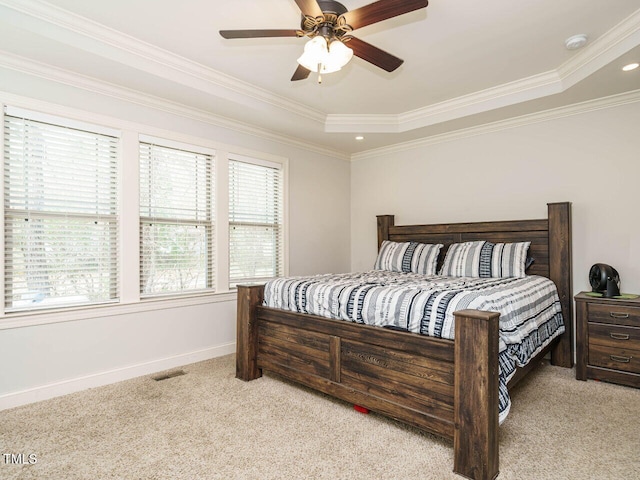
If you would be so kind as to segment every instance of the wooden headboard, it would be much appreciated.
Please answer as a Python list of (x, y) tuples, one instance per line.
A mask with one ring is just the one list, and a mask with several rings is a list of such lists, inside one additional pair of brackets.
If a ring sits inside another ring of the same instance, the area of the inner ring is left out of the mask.
[(562, 307), (566, 330), (559, 355), (564, 357), (562, 361), (565, 366), (568, 361), (573, 364), (572, 341), (573, 301), (571, 246), (571, 202), (548, 203), (548, 215), (546, 219), (442, 224), (395, 226), (393, 215), (381, 215), (377, 217), (378, 235), (378, 249), (384, 240), (400, 242), (413, 241), (423, 243), (443, 243), (444, 247), (441, 252), (438, 264), (439, 269), (450, 244), (468, 241), (485, 240), (493, 243), (530, 241), (529, 256), (535, 259), (526, 274), (546, 276), (556, 283)]

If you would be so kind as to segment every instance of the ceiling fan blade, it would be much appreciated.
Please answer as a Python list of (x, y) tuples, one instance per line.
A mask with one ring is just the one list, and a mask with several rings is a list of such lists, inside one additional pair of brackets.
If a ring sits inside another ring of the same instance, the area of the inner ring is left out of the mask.
[(356, 56), (381, 68), (389, 72), (391, 72), (395, 70), (405, 61), (355, 37), (352, 37), (346, 44), (350, 48), (351, 48)]
[(304, 79), (308, 78), (308, 77), (311, 72), (311, 71), (299, 64), (291, 79), (291, 81), (303, 80)]
[(222, 37), (226, 39), (252, 38), (275, 37), (298, 37), (298, 30), (276, 29), (263, 29), (261, 30), (220, 30), (219, 32)]
[(354, 30), (375, 23), (419, 9), (427, 7), (429, 0), (380, 0), (368, 5), (347, 12), (343, 15), (347, 24), (351, 26)]
[(303, 15), (308, 15), (314, 17), (322, 16), (323, 14), (322, 10), (318, 4), (317, 0), (294, 0), (300, 9)]

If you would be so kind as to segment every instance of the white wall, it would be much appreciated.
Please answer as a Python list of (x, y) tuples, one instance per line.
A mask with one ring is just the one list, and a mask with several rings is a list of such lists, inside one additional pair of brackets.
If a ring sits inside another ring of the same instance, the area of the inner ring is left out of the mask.
[[(10, 317), (0, 318), (0, 365), (4, 366), (0, 380), (0, 409), (80, 389), (136, 376), (235, 351), (235, 295), (224, 295), (182, 306), (176, 302), (140, 310), (130, 306), (103, 308), (97, 316), (95, 310), (86, 314), (71, 311), (68, 321), (6, 329)], [(0, 101), (18, 97), (48, 102), (112, 118), (237, 146), (289, 159), (289, 272), (295, 275), (348, 270), (350, 265), (350, 178), (350, 166), (347, 161), (316, 150), (312, 151), (276, 137), (254, 135), (237, 130), (221, 127), (194, 117), (180, 116), (8, 70), (0, 70)]]
[[(545, 218), (547, 202), (568, 201), (573, 202), (573, 237), (574, 291), (588, 288), (587, 269), (595, 262), (611, 263), (622, 275), (623, 291), (640, 292), (640, 227), (637, 220), (640, 136), (640, 103), (629, 104), (392, 153), (349, 162), (283, 141), (250, 134), (85, 91), (15, 72), (1, 71), (1, 91), (164, 129), (289, 158), (289, 270), (292, 275), (371, 269), (376, 253), (376, 214), (396, 214), (396, 224)], [(126, 308), (106, 309), (98, 315), (69, 314), (69, 321), (7, 329), (0, 324), (0, 409), (235, 351), (235, 302), (232, 295), (206, 300), (193, 305), (150, 308), (135, 312)]]
[(4, 366), (0, 395), (0, 408), (13, 406), (174, 367), (234, 352), (235, 346), (234, 302), (228, 300), (184, 307), (162, 308), (141, 312), (115, 315), (107, 312), (104, 316), (26, 327), (0, 330), (0, 360)]
[(573, 281), (575, 293), (589, 288), (588, 272), (591, 265), (600, 262), (613, 265), (621, 275), (623, 291), (640, 293), (640, 224), (638, 220), (640, 165), (640, 102), (638, 102), (475, 136), (469, 136), (381, 156), (369, 156), (353, 162), (351, 174), (352, 215), (352, 270), (371, 269), (376, 255), (376, 214), (395, 214), (395, 224), (455, 222), (545, 218), (547, 213), (546, 202), (572, 201), (573, 227)]

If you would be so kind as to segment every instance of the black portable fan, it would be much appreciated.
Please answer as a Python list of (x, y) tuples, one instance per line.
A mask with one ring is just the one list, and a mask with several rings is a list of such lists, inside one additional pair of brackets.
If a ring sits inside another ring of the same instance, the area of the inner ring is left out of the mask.
[(589, 279), (593, 292), (602, 293), (604, 297), (609, 298), (620, 296), (620, 278), (616, 269), (609, 265), (600, 263), (597, 263), (592, 266), (589, 273)]

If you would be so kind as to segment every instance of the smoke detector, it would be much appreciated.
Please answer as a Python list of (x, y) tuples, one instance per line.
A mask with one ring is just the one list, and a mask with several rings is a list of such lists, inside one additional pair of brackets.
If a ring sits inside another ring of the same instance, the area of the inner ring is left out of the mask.
[(587, 35), (583, 34), (578, 34), (570, 37), (565, 41), (565, 45), (568, 50), (573, 50), (578, 49), (582, 47), (586, 44), (588, 40)]

